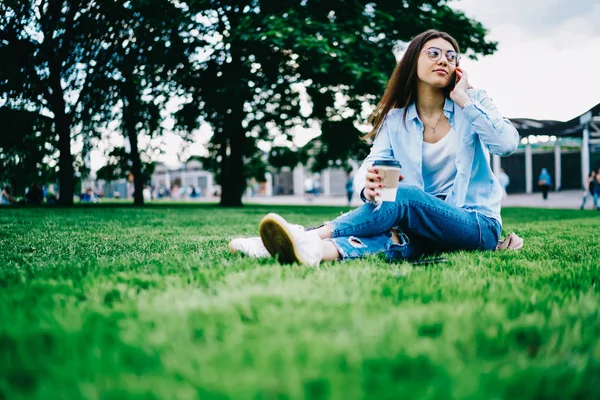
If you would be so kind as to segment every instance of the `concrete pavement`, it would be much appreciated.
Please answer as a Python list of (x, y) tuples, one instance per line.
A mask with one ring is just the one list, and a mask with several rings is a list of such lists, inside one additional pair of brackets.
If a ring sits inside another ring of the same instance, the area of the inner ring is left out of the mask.
[[(541, 193), (527, 194), (510, 194), (503, 201), (503, 207), (532, 207), (545, 208), (568, 209), (577, 209), (580, 207), (583, 193), (580, 191), (572, 191), (550, 192), (548, 196), (548, 200), (544, 201)], [(310, 201), (303, 196), (284, 195), (286, 196), (280, 196), (264, 197), (260, 196), (250, 197), (244, 197), (242, 201), (246, 204), (262, 204), (285, 205), (322, 205), (341, 206), (348, 205), (345, 196), (318, 196), (314, 199)], [(358, 206), (363, 203), (355, 196), (352, 202), (352, 206)], [(593, 209), (593, 199), (588, 199), (585, 209)]]

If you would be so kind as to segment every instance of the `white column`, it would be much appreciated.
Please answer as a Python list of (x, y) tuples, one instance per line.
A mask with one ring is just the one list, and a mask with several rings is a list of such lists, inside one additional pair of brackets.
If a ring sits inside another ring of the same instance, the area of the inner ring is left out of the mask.
[(271, 173), (267, 172), (265, 176), (266, 180), (265, 189), (265, 196), (269, 197), (273, 196), (273, 177)]
[(555, 143), (554, 155), (555, 161), (555, 169), (554, 173), (555, 177), (555, 189), (557, 192), (560, 188), (562, 184), (562, 180), (561, 171), (562, 170), (561, 163), (561, 151), (560, 142), (557, 140)]
[(531, 194), (533, 191), (533, 182), (532, 159), (532, 148), (530, 143), (528, 141), (525, 148), (525, 161), (526, 183), (526, 193)]
[(214, 183), (215, 181), (214, 177), (212, 173), (208, 173), (207, 176), (207, 186), (205, 196), (207, 197), (211, 196), (215, 189), (214, 187), (215, 185)]
[(496, 176), (500, 173), (501, 165), (501, 157), (498, 155), (494, 154), (492, 160), (492, 165), (493, 171)]
[(293, 189), (294, 195), (298, 196), (302, 196), (304, 193), (303, 184), (304, 186), (304, 167), (302, 164), (298, 164), (293, 170)]
[(321, 175), (321, 182), (324, 196), (330, 196), (331, 194), (331, 171), (329, 168), (325, 169)]
[(165, 185), (168, 190), (171, 190), (170, 173), (168, 169), (165, 172)]
[(589, 153), (590, 155), (589, 142), (589, 123), (585, 123), (583, 130), (583, 137), (581, 151), (581, 158), (582, 188), (585, 188), (587, 183), (587, 178), (589, 174), (590, 170), (589, 165), (590, 167)]

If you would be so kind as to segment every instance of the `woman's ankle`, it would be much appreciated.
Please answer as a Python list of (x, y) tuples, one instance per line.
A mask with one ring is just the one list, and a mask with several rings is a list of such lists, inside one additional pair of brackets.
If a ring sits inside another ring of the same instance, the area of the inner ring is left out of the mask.
[(322, 245), (323, 243), (323, 254), (322, 261), (336, 261), (341, 259), (341, 256), (337, 248), (332, 241), (327, 240), (323, 240)]
[(332, 231), (329, 225), (330, 224), (325, 224), (317, 229), (317, 233), (321, 239), (327, 239), (332, 238)]

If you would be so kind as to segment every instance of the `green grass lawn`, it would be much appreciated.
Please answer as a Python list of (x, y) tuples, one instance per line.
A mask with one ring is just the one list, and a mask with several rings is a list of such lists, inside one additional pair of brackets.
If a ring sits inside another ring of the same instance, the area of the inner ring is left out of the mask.
[(272, 259), (255, 260), (228, 253), (227, 240), (237, 235), (256, 235), (259, 220), (268, 211), (277, 211), (292, 222), (316, 226), (348, 209), (340, 207), (249, 207), (223, 210), (213, 205), (167, 205), (155, 207), (95, 206), (68, 209), (0, 208), (0, 399), (303, 399), (600, 399), (600, 213), (593, 211), (517, 209), (503, 210), (504, 234), (514, 231), (525, 239), (525, 248), (518, 252), (446, 253), (449, 263), (420, 268), (407, 263), (389, 264), (379, 257), (340, 263), (324, 263), (318, 270), (297, 266), (281, 266)]

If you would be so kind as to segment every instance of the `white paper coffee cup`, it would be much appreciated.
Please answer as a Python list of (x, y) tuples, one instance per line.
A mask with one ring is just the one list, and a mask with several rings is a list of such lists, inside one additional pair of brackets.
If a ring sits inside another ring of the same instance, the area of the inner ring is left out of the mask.
[(381, 201), (392, 202), (396, 201), (396, 196), (400, 173), (401, 171), (401, 164), (396, 160), (376, 160), (372, 165), (378, 169), (378, 175), (381, 176), (383, 188), (378, 190), (380, 194), (376, 199)]

